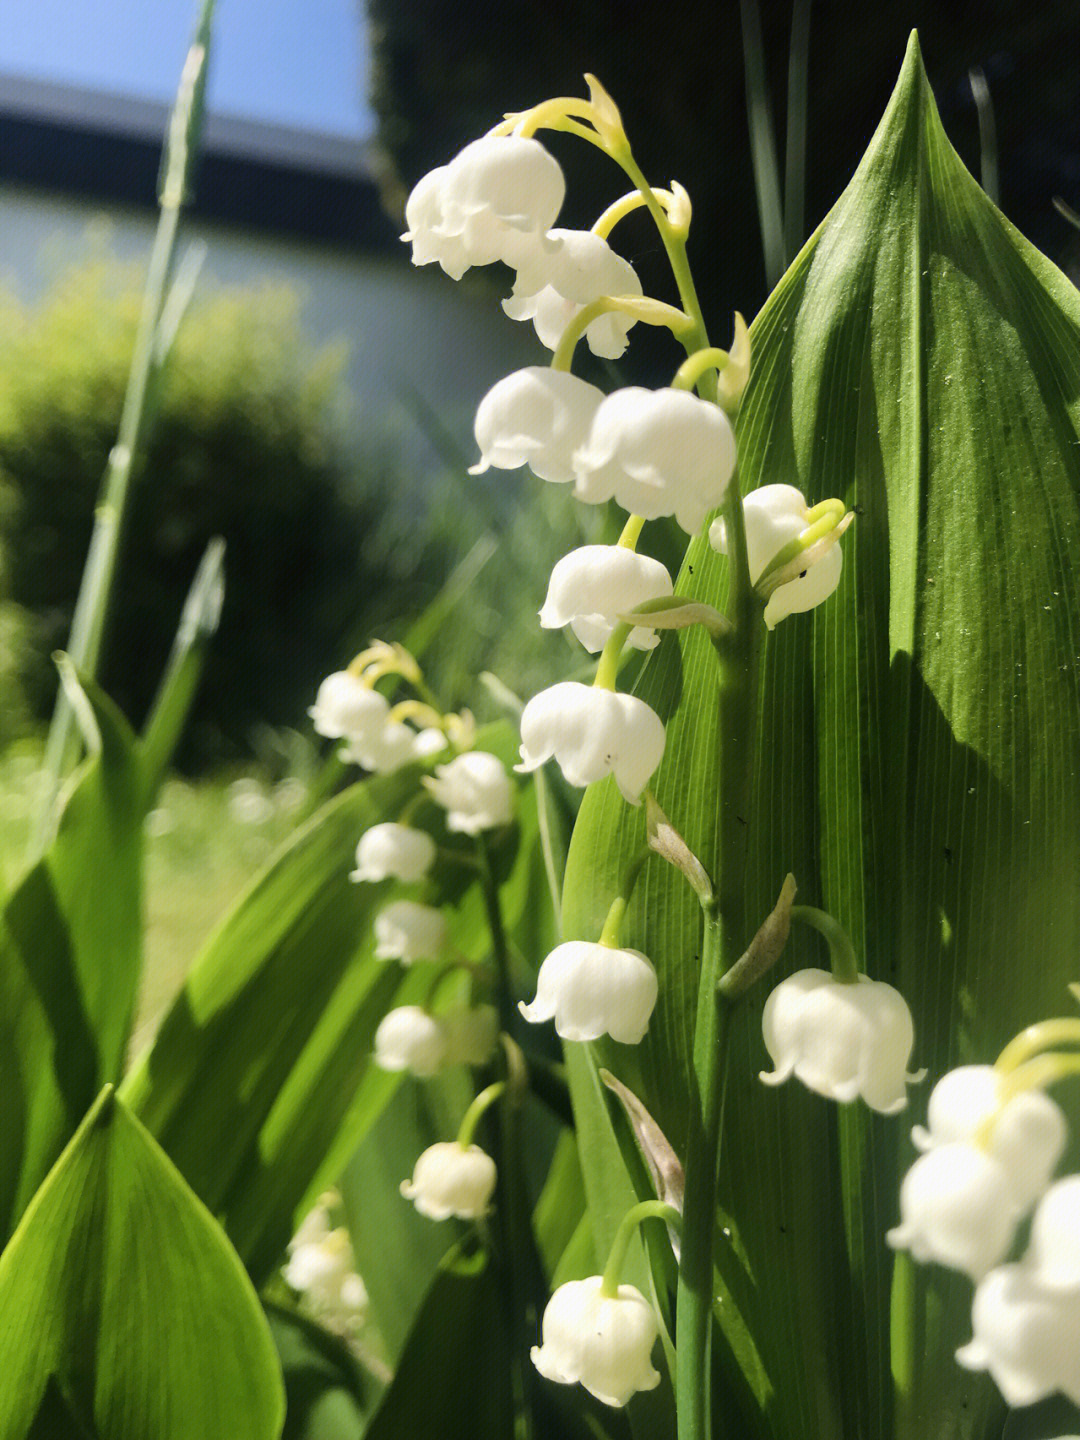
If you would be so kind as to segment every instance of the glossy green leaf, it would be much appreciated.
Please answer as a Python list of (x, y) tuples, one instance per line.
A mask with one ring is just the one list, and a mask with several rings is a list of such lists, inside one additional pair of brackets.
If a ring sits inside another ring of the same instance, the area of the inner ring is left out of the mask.
[(2, 1440), (24, 1440), (28, 1433), (60, 1437), (88, 1435), (100, 1440), (204, 1440), (211, 1435), (228, 1435), (231, 1440), (277, 1440), (285, 1413), (281, 1375), (267, 1323), (249, 1280), (220, 1228), (147, 1132), (106, 1088), (37, 1194), (0, 1260), (0, 1373), (3, 1377)]
[(50, 847), (12, 890), (0, 915), (0, 1170), (0, 1242), (6, 1237), (104, 1084), (120, 1078), (141, 970), (141, 843), (143, 807), (141, 772), (132, 734), (120, 712), (88, 681), (80, 691), (80, 704), (97, 749), (74, 776)]
[[(1066, 1010), (1080, 946), (1080, 357), (1080, 298), (1071, 283), (1002, 218), (948, 146), (913, 38), (893, 100), (852, 183), (793, 265), (753, 326), (754, 368), (738, 424), (741, 484), (796, 484), (813, 502), (837, 494), (857, 509), (838, 593), (814, 613), (788, 618), (768, 637), (762, 679), (753, 803), (746, 819), (748, 927), (765, 918), (789, 869), (805, 902), (824, 906), (849, 929), (871, 975), (897, 984), (916, 1015), (916, 1061), (935, 1077), (960, 1060), (990, 1061), (1010, 1035), (1030, 1021)], [(758, 1424), (777, 1439), (999, 1440), (1005, 1409), (989, 1378), (959, 1369), (952, 1351), (970, 1336), (970, 1284), (930, 1267), (897, 1266), (882, 1237), (898, 1216), (898, 1180), (914, 1157), (908, 1128), (924, 1115), (927, 1085), (899, 1120), (834, 1106), (794, 1085), (767, 1091), (755, 1077), (768, 1063), (759, 1032), (765, 985), (741, 1002), (732, 1027), (721, 1175), (723, 1279), (735, 1303), (718, 1307), (719, 1328), (738, 1354), (758, 1353), (762, 1370), (750, 1388)], [(599, 1046), (604, 1064), (640, 1094), (677, 1148), (684, 1138), (700, 936), (697, 902), (677, 874), (652, 860), (635, 895), (623, 941), (649, 953), (661, 973), (661, 1001), (642, 1047)], [(668, 719), (668, 750), (655, 784), (658, 801), (710, 870), (717, 862), (716, 656), (701, 634), (665, 638), (647, 663), (637, 690)], [(563, 910), (567, 934), (594, 938), (643, 823), (606, 783), (587, 794), (572, 843)], [(678, 592), (723, 608), (726, 564), (700, 537), (690, 545)], [(794, 934), (779, 971), (827, 963), (818, 939)], [(597, 1100), (578, 1067), (574, 1101), (585, 1117)], [(720, 1388), (719, 1410), (745, 1402)]]

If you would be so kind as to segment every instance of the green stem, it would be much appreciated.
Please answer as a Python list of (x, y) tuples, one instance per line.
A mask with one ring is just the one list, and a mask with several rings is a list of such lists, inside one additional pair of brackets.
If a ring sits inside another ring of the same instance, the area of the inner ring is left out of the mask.
[(619, 622), (615, 626), (602, 651), (593, 682), (594, 687), (615, 690), (620, 658), (627, 639), (635, 627), (627, 623)]
[(602, 1277), (601, 1294), (610, 1298), (616, 1297), (629, 1246), (640, 1225), (644, 1220), (652, 1218), (660, 1219), (671, 1226), (681, 1230), (682, 1216), (674, 1206), (658, 1200), (646, 1200), (634, 1205), (624, 1216), (615, 1235)]
[(489, 1085), (476, 1096), (467, 1109), (458, 1130), (457, 1142), (463, 1149), (472, 1143), (475, 1132), (481, 1118), (487, 1109), (499, 1099), (507, 1089), (507, 1081), (498, 1081)]
[(626, 521), (617, 543), (619, 547), (634, 550), (645, 523), (645, 517), (631, 514)]
[(482, 834), (476, 837), (477, 864), (491, 939), (496, 972), (497, 1005), (501, 1029), (512, 1036), (518, 1032), (521, 1022), (515, 1006), (510, 974), (510, 955), (498, 891), (491, 864), (487, 838)]
[(995, 1063), (995, 1068), (1005, 1075), (1041, 1052), (1061, 1043), (1080, 1043), (1080, 1019), (1070, 1018), (1051, 1019), (1033, 1024), (1014, 1037), (1002, 1051)]
[(857, 983), (860, 975), (858, 960), (853, 944), (843, 927), (828, 913), (811, 906), (794, 905), (789, 913), (792, 920), (799, 920), (818, 930), (829, 944), (832, 974), (842, 983)]

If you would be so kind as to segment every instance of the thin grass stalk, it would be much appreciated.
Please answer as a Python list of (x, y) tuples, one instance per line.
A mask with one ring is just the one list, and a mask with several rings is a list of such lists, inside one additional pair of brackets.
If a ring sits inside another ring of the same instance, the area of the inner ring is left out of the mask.
[(784, 221), (779, 164), (774, 134), (771, 102), (769, 94), (759, 5), (756, 0), (740, 0), (745, 78), (751, 152), (768, 289), (773, 290), (786, 268)]
[(805, 235), (805, 198), (808, 74), (811, 0), (795, 0), (792, 17), (788, 78), (784, 199), (784, 232), (786, 257), (793, 258), (801, 248)]

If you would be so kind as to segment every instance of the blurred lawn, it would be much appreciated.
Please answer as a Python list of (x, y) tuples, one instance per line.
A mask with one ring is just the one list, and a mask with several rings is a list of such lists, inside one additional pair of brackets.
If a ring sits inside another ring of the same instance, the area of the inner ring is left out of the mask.
[[(168, 780), (146, 822), (145, 911), (145, 959), (143, 980), (131, 1050), (139, 1051), (175, 994), (208, 935), (276, 845), (290, 834), (307, 793), (303, 782), (292, 778), (269, 784), (255, 772), (233, 772), (194, 782)], [(20, 875), (33, 807), (41, 748), (34, 742), (13, 744), (0, 758), (0, 873), (8, 886)]]

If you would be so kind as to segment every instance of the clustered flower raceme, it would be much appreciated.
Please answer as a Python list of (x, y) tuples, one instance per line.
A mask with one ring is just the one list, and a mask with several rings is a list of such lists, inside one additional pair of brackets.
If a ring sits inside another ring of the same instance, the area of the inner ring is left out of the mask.
[(342, 1331), (354, 1330), (364, 1322), (368, 1306), (368, 1296), (362, 1279), (356, 1272), (352, 1246), (347, 1228), (331, 1225), (331, 1211), (340, 1207), (340, 1197), (332, 1191), (321, 1196), (318, 1203), (306, 1217), (288, 1246), (288, 1260), (281, 1272), (286, 1283), (301, 1296), (305, 1304), (323, 1323)]

